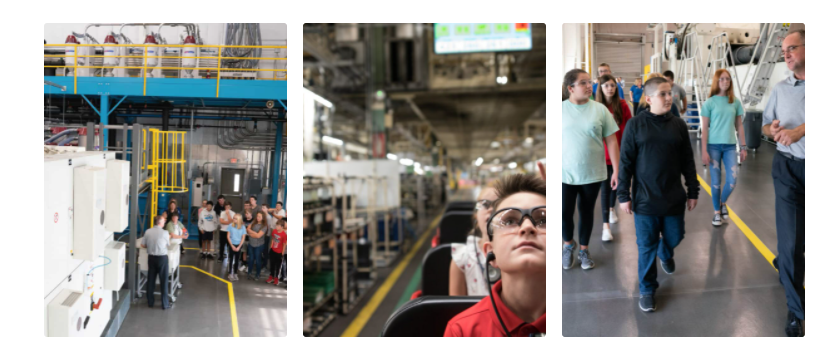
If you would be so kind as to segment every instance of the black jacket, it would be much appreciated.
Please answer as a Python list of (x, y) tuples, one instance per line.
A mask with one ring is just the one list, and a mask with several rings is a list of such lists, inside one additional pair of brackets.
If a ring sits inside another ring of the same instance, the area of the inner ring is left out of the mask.
[[(644, 111), (628, 122), (623, 136), (620, 154), (619, 179), (617, 191), (618, 198), (621, 203), (632, 201), (632, 210), (639, 214), (661, 216), (684, 214), (687, 199), (698, 199), (699, 189), (693, 152), (686, 123), (681, 119), (671, 113), (660, 116), (655, 115), (648, 111)], [(683, 176), (687, 189), (685, 193), (680, 176)], [(630, 184), (633, 193), (630, 198)]]

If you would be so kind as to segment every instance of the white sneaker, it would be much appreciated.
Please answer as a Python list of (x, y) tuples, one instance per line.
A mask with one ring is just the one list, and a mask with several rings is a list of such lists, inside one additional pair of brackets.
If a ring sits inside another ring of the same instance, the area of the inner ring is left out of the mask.
[(612, 210), (610, 210), (609, 218), (609, 222), (613, 224), (616, 223), (618, 223), (618, 217), (617, 217), (615, 212), (613, 208)]
[(602, 241), (607, 242), (611, 241), (613, 240), (613, 236), (610, 229), (603, 229), (602, 236)]
[(243, 265), (240, 269), (240, 272), (245, 272), (247, 268), (245, 268), (247, 267)]

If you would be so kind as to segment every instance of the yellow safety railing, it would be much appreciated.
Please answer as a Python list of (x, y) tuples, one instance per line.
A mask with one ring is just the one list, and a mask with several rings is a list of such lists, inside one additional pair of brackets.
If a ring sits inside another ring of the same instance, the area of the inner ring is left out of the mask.
[[(268, 49), (287, 48), (287, 46), (253, 46), (231, 45), (199, 45), (135, 44), (43, 44), (47, 47), (74, 47), (73, 54), (73, 65), (44, 65), (44, 68), (73, 68), (73, 93), (77, 95), (77, 85), (78, 69), (140, 69), (143, 82), (143, 95), (146, 96), (147, 70), (194, 70), (207, 71), (209, 77), (211, 70), (216, 71), (216, 97), (219, 97), (219, 92), (221, 76), (221, 72), (238, 72), (242, 71), (269, 72), (274, 72), (271, 78), (253, 78), (257, 80), (287, 80), (287, 69), (271, 69), (225, 68), (221, 67), (222, 60), (287, 60), (287, 58), (241, 57), (222, 57), (223, 48), (239, 48)], [(196, 56), (192, 57), (172, 56), (147, 56), (147, 52), (150, 47), (168, 48), (172, 47), (185, 48), (217, 48), (218, 56), (210, 57)], [(177, 67), (147, 66), (148, 59), (217, 59), (217, 67)], [(119, 47), (144, 48), (143, 55), (120, 55), (114, 56), (92, 55), (78, 55), (78, 47)], [(110, 66), (78, 65), (78, 58), (123, 58), (142, 59), (143, 66)], [(45, 55), (43, 57), (64, 58), (71, 57), (66, 55)], [(281, 78), (276, 77), (277, 72), (285, 72), (285, 77)]]
[[(149, 129), (151, 144), (149, 161), (145, 164), (144, 156), (142, 160), (142, 169), (150, 169), (149, 178), (145, 181), (151, 183), (151, 211), (150, 220), (154, 220), (158, 210), (158, 193), (183, 193), (188, 191), (186, 180), (187, 173), (185, 156), (186, 136), (187, 131), (161, 131), (157, 129)], [(143, 139), (146, 145), (147, 138), (146, 130)]]

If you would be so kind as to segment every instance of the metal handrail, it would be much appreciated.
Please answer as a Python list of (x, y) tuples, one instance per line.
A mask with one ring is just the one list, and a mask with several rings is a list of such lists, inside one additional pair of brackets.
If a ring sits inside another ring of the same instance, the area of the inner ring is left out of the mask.
[[(254, 78), (258, 80), (287, 80), (287, 69), (261, 69), (239, 68), (221, 68), (222, 59), (229, 60), (287, 60), (287, 58), (268, 58), (222, 57), (222, 48), (251, 48), (270, 49), (287, 48), (287, 46), (255, 46), (233, 45), (207, 45), (185, 44), (178, 45), (166, 44), (82, 44), (65, 43), (67, 44), (44, 44), (45, 47), (66, 47), (73, 46), (73, 65), (44, 65), (44, 68), (73, 68), (73, 94), (77, 94), (77, 80), (78, 74), (77, 69), (142, 69), (143, 89), (143, 96), (147, 95), (146, 89), (147, 70), (205, 70), (217, 72), (216, 95), (218, 99), (222, 71), (231, 72), (247, 71), (264, 72), (286, 72), (286, 78)], [(204, 48), (217, 48), (218, 56), (205, 57), (157, 56), (146, 56), (149, 47)], [(217, 59), (217, 67), (171, 67), (147, 66), (148, 59)], [(121, 47), (144, 48), (143, 55), (122, 55), (114, 56), (92, 55), (78, 55), (78, 47)], [(78, 65), (78, 58), (131, 58), (143, 60), (143, 66), (106, 66)], [(68, 55), (44, 54), (44, 58), (64, 58)]]

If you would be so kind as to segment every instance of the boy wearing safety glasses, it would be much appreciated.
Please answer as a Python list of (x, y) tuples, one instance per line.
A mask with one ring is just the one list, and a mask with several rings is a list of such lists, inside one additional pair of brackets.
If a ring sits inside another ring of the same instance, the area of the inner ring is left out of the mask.
[[(639, 254), (638, 269), (640, 284), (640, 295), (639, 306), (643, 312), (652, 312), (656, 310), (655, 293), (658, 287), (656, 256), (661, 260), (661, 266), (665, 273), (671, 274), (675, 271), (674, 250), (684, 237), (685, 230), (684, 219), (685, 208), (691, 212), (697, 204), (699, 188), (687, 125), (684, 121), (670, 112), (673, 100), (671, 82), (658, 76), (647, 81), (644, 86), (644, 95), (650, 109), (639, 114), (628, 123), (623, 137), (620, 155), (618, 193), (621, 209), (630, 214), (635, 213), (634, 217)], [(682, 175), (687, 188), (685, 192), (681, 179)], [(630, 198), (630, 184), (633, 190)]]
[(483, 244), (487, 257), (487, 266), (501, 269), (501, 279), (491, 288), (492, 294), (450, 320), (446, 328), (444, 337), (476, 337), (533, 336), (545, 334), (545, 304), (546, 300), (545, 257), (546, 242), (545, 219), (545, 181), (535, 176), (518, 174), (502, 180), (496, 186), (498, 198), (493, 206), (493, 212), (487, 222), (487, 241)]

